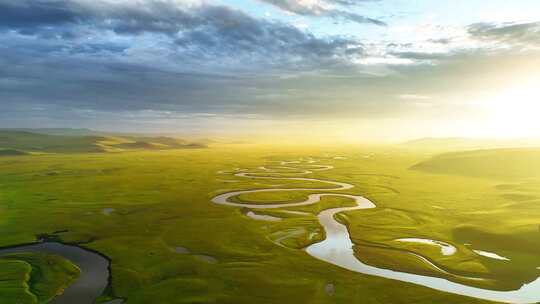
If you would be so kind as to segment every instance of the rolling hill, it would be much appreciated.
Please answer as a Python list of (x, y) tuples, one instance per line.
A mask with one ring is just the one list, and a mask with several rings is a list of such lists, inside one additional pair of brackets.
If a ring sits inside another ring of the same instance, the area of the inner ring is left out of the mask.
[(11, 149), (0, 149), (0, 157), (3, 156), (13, 156), (28, 155), (29, 153), (22, 151)]
[(10, 131), (20, 131), (38, 134), (52, 135), (63, 136), (106, 136), (112, 134), (110, 133), (102, 132), (84, 128), (1, 128), (0, 132), (5, 131), (9, 132)]
[(174, 149), (197, 148), (205, 148), (206, 145), (169, 137), (144, 137), (122, 136), (69, 136), (45, 134), (40, 134), (26, 131), (16, 130), (5, 130), (0, 130), (0, 151), (5, 151), (0, 154), (14, 156), (27, 154), (32, 152), (47, 153), (77, 153), (100, 152), (117, 152), (133, 150), (144, 150), (148, 149), (155, 150)]
[(466, 176), (506, 179), (540, 177), (540, 148), (518, 148), (514, 149), (493, 149), (446, 153), (435, 156), (428, 160), (419, 163), (411, 167), (411, 169), (432, 173), (452, 174)]

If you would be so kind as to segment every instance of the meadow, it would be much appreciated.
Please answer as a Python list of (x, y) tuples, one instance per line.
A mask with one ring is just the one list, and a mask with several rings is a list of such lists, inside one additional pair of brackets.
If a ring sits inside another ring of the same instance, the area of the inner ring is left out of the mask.
[[(355, 273), (315, 259), (302, 249), (325, 238), (315, 214), (322, 210), (339, 206), (350, 206), (351, 200), (329, 197), (316, 205), (286, 208), (299, 214), (286, 213), (281, 209), (255, 212), (280, 217), (280, 221), (255, 220), (245, 215), (251, 210), (212, 204), (212, 196), (230, 191), (274, 187), (324, 187), (329, 185), (314, 182), (247, 179), (233, 176), (236, 168), (265, 173), (259, 166), (277, 166), (279, 161), (314, 158), (321, 164), (334, 166), (333, 170), (313, 172), (312, 177), (350, 183), (357, 187), (343, 193), (366, 196), (378, 207), (337, 214), (338, 220), (348, 226), (357, 258), (370, 265), (407, 272), (425, 274), (494, 290), (516, 289), (540, 276), (540, 189), (539, 168), (517, 164), (517, 173), (500, 166), (501, 158), (490, 156), (509, 152), (493, 150), (487, 155), (475, 152), (441, 157), (432, 152), (395, 146), (280, 146), (245, 144), (215, 144), (203, 149), (138, 150), (106, 153), (78, 152), (8, 155), (0, 157), (0, 247), (35, 242), (39, 235), (92, 249), (110, 258), (112, 280), (100, 302), (121, 298), (130, 303), (491, 303), (487, 301), (437, 291), (416, 285)], [(75, 266), (66, 261), (61, 262), (65, 267), (48, 270), (47, 280), (57, 282), (38, 291), (31, 283), (39, 279), (33, 269), (42, 269), (39, 256), (0, 257), (0, 277), (11, 277), (11, 285), (0, 285), (1, 303), (47, 303), (47, 294), (58, 291), (73, 277)], [(244, 194), (235, 198), (236, 202), (292, 202), (305, 199), (310, 192)], [(395, 241), (401, 238), (424, 238), (446, 242), (457, 247), (457, 254), (445, 257), (435, 246)], [(495, 259), (480, 255), (473, 250), (494, 252), (510, 261)], [(485, 164), (468, 171), (470, 165), (456, 166), (464, 158), (475, 165), (480, 158)], [(411, 253), (419, 254), (448, 273), (441, 273)], [(537, 158), (540, 151), (527, 149), (526, 157)], [(287, 236), (286, 232), (300, 228), (304, 233)], [(485, 278), (477, 283), (462, 277)], [(20, 289), (17, 293), (10, 293), (14, 284)], [(500, 168), (492, 175), (492, 168)]]

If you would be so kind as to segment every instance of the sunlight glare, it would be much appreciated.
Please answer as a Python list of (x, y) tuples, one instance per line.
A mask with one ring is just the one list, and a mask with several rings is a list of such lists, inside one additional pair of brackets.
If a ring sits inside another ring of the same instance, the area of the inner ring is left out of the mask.
[(502, 90), (495, 95), (485, 99), (481, 104), (485, 108), (488, 115), (487, 123), (487, 127), (492, 136), (501, 137), (538, 137), (540, 134), (540, 105), (539, 101), (540, 91), (540, 79), (536, 79), (523, 82), (508, 89)]

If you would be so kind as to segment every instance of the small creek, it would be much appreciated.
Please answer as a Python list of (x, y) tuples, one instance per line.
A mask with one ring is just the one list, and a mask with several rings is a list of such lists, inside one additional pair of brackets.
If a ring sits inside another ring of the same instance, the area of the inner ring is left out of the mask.
[(110, 275), (109, 270), (109, 260), (94, 251), (88, 250), (78, 246), (64, 244), (56, 242), (42, 242), (37, 244), (24, 245), (0, 249), (0, 256), (13, 253), (32, 252), (36, 252), (53, 254), (61, 256), (69, 260), (80, 268), (81, 274), (79, 278), (72, 284), (66, 288), (63, 294), (58, 296), (48, 303), (61, 304), (93, 304), (96, 299), (103, 293), (108, 284)]

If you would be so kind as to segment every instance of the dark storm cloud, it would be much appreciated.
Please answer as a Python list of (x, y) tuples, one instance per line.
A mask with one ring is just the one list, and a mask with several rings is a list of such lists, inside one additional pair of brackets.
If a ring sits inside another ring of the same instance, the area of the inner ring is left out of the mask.
[(377, 19), (364, 16), (344, 10), (336, 8), (328, 8), (327, 6), (331, 4), (335, 4), (343, 6), (354, 6), (364, 2), (370, 2), (369, 0), (365, 1), (343, 0), (336, 0), (324, 1), (325, 6), (318, 3), (307, 5), (297, 0), (259, 0), (261, 1), (275, 6), (283, 10), (296, 14), (306, 16), (327, 17), (335, 19), (343, 19), (359, 23), (363, 23), (374, 24), (380, 26), (385, 26), (386, 24), (382, 21)]
[(473, 24), (468, 27), (468, 31), (471, 36), (479, 40), (490, 41), (509, 44), (522, 45), (540, 45), (540, 22), (533, 22), (531, 23), (505, 23), (501, 24), (493, 23), (479, 23)]

